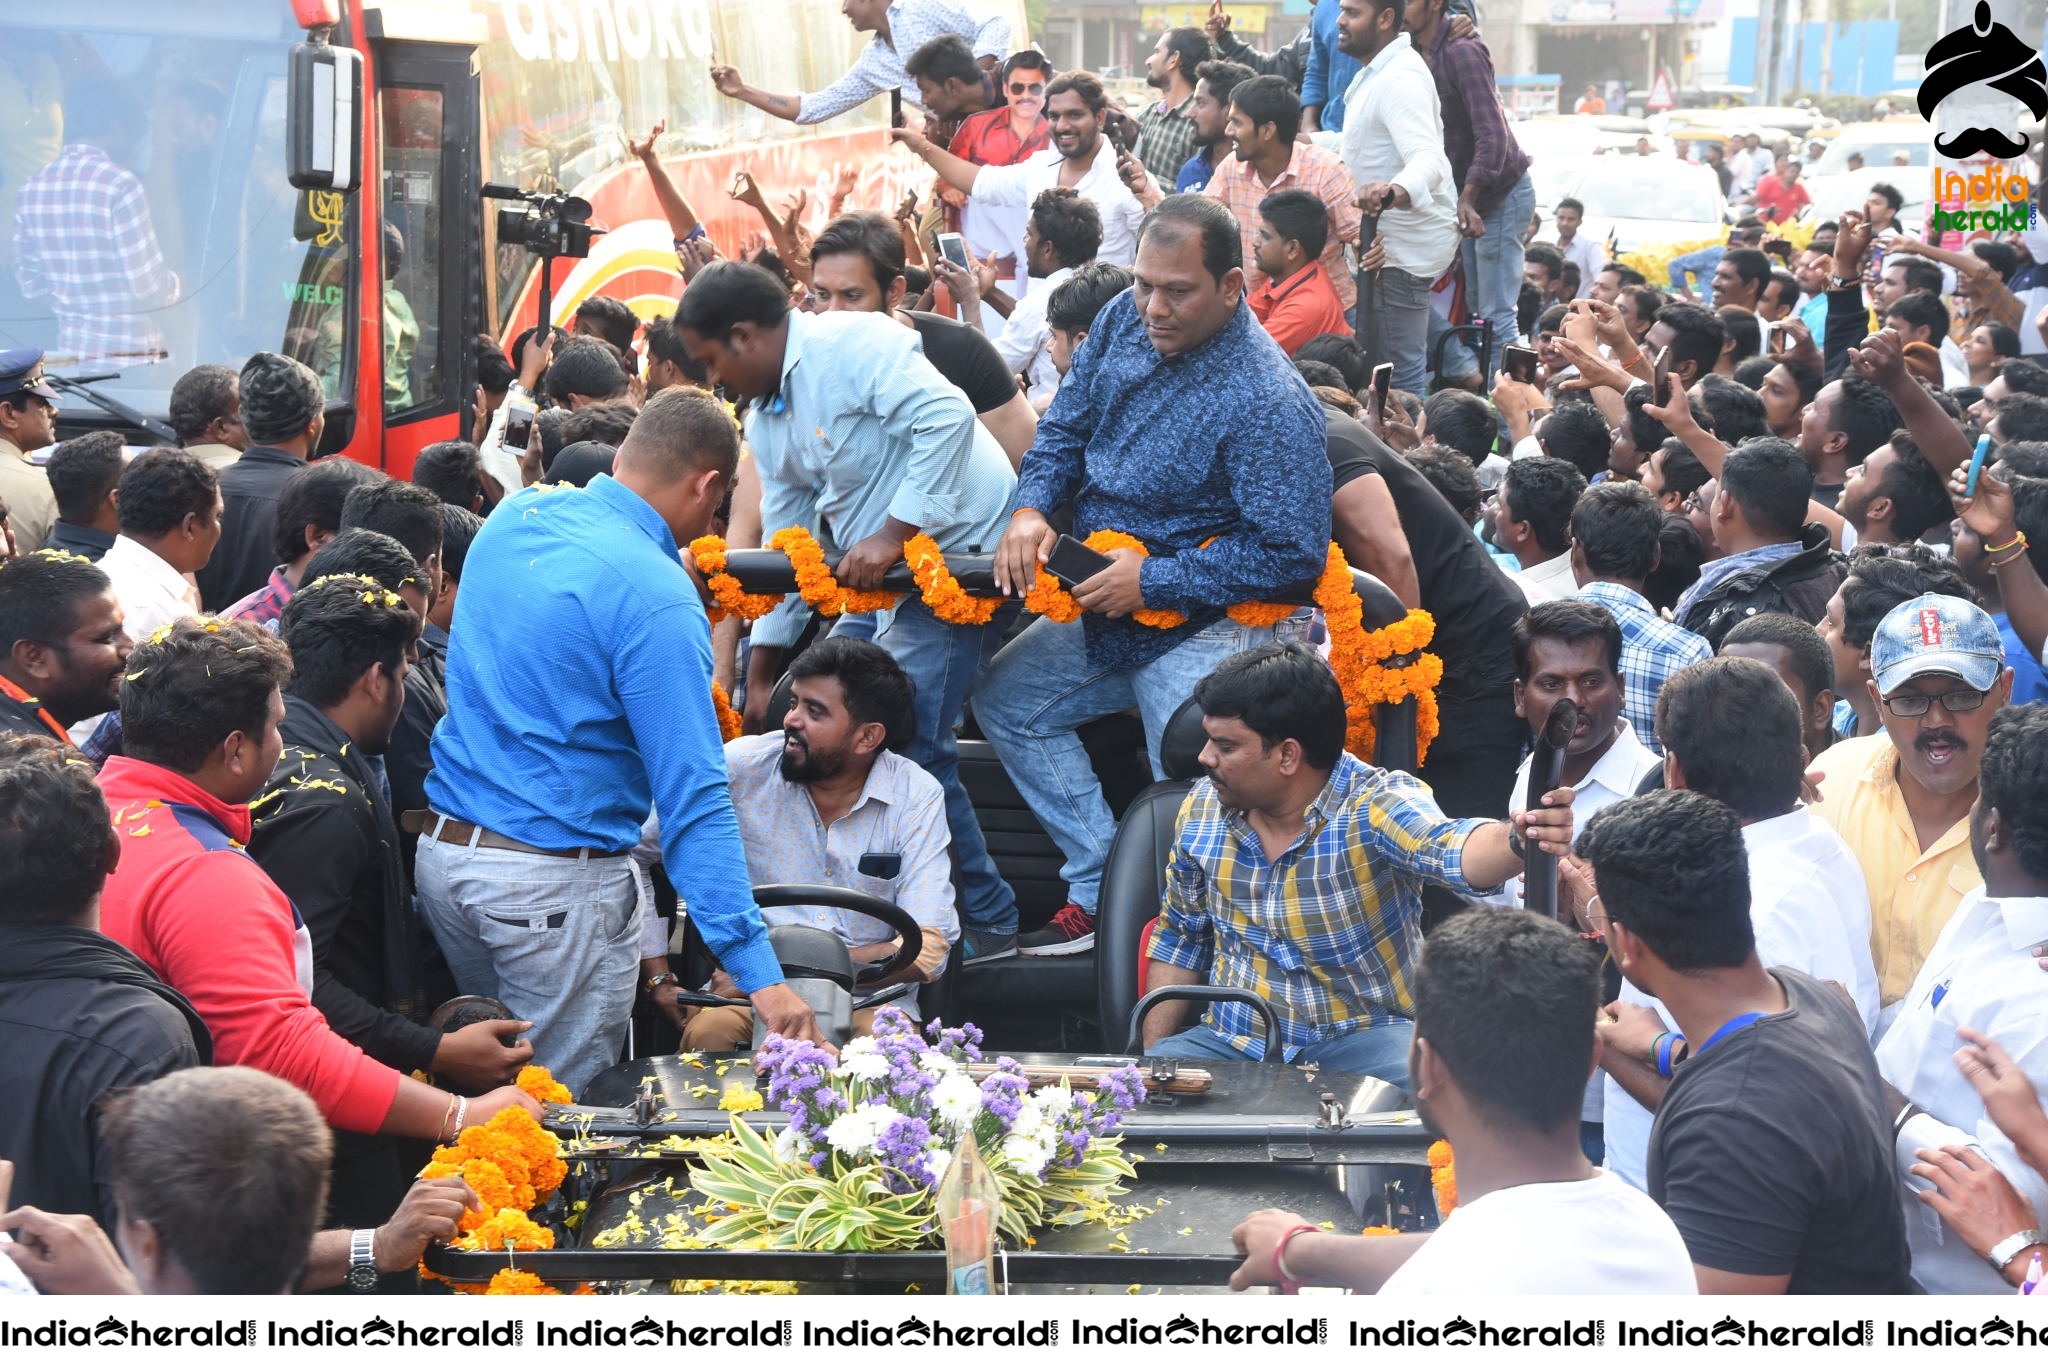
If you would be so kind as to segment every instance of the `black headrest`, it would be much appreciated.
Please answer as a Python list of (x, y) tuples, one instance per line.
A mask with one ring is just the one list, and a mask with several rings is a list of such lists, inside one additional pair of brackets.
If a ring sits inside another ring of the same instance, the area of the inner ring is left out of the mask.
[(1202, 713), (1192, 696), (1181, 704), (1169, 719), (1161, 735), (1160, 748), (1160, 763), (1166, 777), (1175, 780), (1193, 780), (1204, 776), (1205, 772), (1198, 758), (1206, 744), (1207, 735), (1202, 723)]
[(780, 730), (794, 700), (793, 681), (786, 670), (777, 681), (771, 692), (766, 711), (765, 722), (769, 730)]

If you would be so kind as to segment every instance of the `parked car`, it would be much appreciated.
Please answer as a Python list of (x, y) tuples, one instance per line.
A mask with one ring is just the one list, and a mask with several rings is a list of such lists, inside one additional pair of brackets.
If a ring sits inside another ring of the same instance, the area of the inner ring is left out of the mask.
[(1589, 158), (1567, 192), (1586, 207), (1581, 235), (1605, 243), (1612, 235), (1618, 253), (1723, 236), (1726, 204), (1713, 169), (1672, 158), (1607, 155)]
[(1923, 120), (1893, 119), (1845, 125), (1830, 142), (1821, 159), (1806, 171), (1809, 179), (1835, 176), (1850, 170), (1849, 159), (1852, 154), (1861, 154), (1864, 170), (1881, 168), (1896, 171), (1905, 169), (1896, 164), (1897, 154), (1906, 153), (1909, 166), (1927, 168), (1932, 164), (1934, 127)]

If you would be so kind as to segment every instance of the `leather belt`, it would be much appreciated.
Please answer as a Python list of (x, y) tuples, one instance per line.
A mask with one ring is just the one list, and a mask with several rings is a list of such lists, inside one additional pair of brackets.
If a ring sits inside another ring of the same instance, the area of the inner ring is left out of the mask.
[(631, 854), (630, 850), (615, 851), (586, 847), (563, 850), (543, 849), (470, 823), (451, 818), (430, 809), (416, 809), (402, 814), (398, 822), (402, 830), (447, 844), (463, 845), (565, 859), (622, 857)]

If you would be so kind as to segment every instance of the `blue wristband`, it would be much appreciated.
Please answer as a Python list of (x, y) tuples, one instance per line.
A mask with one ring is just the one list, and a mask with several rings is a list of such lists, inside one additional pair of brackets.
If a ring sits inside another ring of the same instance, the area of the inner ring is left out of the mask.
[(1666, 1032), (1659, 1036), (1655, 1046), (1656, 1054), (1656, 1069), (1660, 1077), (1670, 1079), (1673, 1075), (1674, 1062), (1673, 1056), (1677, 1046), (1683, 1042), (1683, 1037), (1674, 1032)]

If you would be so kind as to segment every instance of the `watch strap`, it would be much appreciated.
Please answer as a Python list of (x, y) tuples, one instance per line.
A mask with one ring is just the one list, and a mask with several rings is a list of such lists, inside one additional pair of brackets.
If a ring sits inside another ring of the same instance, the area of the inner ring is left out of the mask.
[(2048, 1245), (2048, 1232), (2040, 1228), (2030, 1228), (2013, 1234), (1995, 1244), (1987, 1253), (1986, 1260), (1994, 1271), (2003, 1274), (2005, 1270), (2025, 1249), (2038, 1245)]
[(374, 1245), (375, 1231), (372, 1227), (352, 1230), (350, 1237), (349, 1269), (346, 1280), (351, 1288), (358, 1291), (374, 1289), (380, 1276), (375, 1260)]

